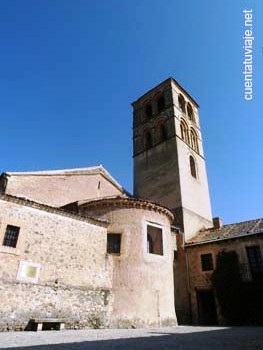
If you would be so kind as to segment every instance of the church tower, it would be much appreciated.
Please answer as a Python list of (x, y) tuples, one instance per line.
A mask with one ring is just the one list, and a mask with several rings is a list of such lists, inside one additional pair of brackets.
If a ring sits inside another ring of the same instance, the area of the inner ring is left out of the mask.
[(185, 238), (190, 239), (200, 228), (213, 226), (212, 221), (210, 200), (206, 169), (198, 111), (199, 106), (195, 101), (180, 85), (175, 79), (169, 78), (145, 94), (132, 104), (134, 109), (133, 130), (134, 170), (134, 193), (135, 197), (148, 199), (167, 207), (175, 213), (175, 223), (185, 234)]

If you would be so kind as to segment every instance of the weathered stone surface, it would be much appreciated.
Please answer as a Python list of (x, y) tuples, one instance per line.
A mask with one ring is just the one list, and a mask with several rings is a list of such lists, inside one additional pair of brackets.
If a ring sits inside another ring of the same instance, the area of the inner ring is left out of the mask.
[(101, 166), (87, 168), (51, 171), (16, 173), (8, 173), (0, 178), (0, 192), (11, 195), (25, 198), (52, 206), (59, 207), (78, 200), (85, 200), (90, 198), (94, 198), (121, 194), (123, 193), (123, 189), (111, 175)]
[[(36, 285), (20, 283), (5, 283), (1, 282), (0, 286), (1, 300), (1, 314), (0, 331), (11, 330), (22, 330), (26, 328), (31, 318), (61, 318), (65, 319), (65, 324), (66, 328), (72, 328), (76, 329), (88, 327), (96, 328), (107, 327), (109, 323), (108, 307), (104, 303), (104, 297), (105, 291), (101, 290), (93, 290), (62, 286), (55, 288), (51, 285)], [(8, 289), (8, 295), (5, 294)]]
[[(185, 234), (186, 239), (192, 237), (200, 228), (212, 226), (212, 220), (210, 200), (206, 170), (198, 112), (198, 106), (191, 96), (173, 79), (171, 78), (166, 80), (145, 94), (133, 103), (134, 111), (134, 115), (137, 116), (137, 109), (144, 110), (145, 105), (151, 103), (153, 110), (153, 114), (150, 119), (146, 117), (139, 123), (134, 123), (133, 133), (134, 147), (134, 188), (135, 196), (151, 200), (167, 207), (172, 210), (182, 212), (182, 217), (175, 218), (175, 222)], [(190, 144), (183, 139), (180, 126), (182, 121), (187, 125), (188, 131), (194, 129), (197, 136), (198, 148), (198, 153)], [(178, 95), (183, 95), (186, 104), (191, 104), (194, 115), (194, 120), (190, 119), (186, 111), (181, 111), (178, 101)], [(158, 137), (158, 128), (161, 118), (165, 124), (165, 136), (161, 143)], [(191, 175), (189, 161), (191, 155), (195, 161), (197, 174), (197, 179)], [(163, 94), (165, 101), (165, 107), (161, 112), (156, 110), (157, 99)], [(150, 131), (152, 138), (152, 145), (146, 149), (144, 139), (146, 130)]]
[[(107, 230), (102, 226), (52, 213), (6, 201), (0, 200), (0, 239), (2, 243), (7, 224), (21, 227), (16, 248), (0, 246), (0, 330), (11, 330), (24, 329), (30, 318), (53, 317), (66, 318), (66, 327), (82, 328), (87, 326), (96, 327), (104, 327), (108, 325), (111, 309), (112, 295), (111, 291), (112, 285), (112, 262), (110, 258), (105, 259), (106, 251)], [(18, 268), (21, 261), (31, 263), (38, 263), (40, 267), (39, 277), (37, 281), (30, 282), (30, 278), (18, 280)]]
[[(132, 104), (134, 109), (133, 139), (134, 159), (134, 188), (135, 196), (151, 200), (169, 208), (175, 215), (174, 225), (184, 234), (185, 239), (192, 237), (203, 227), (212, 227), (211, 207), (202, 140), (198, 110), (198, 105), (190, 95), (173, 78), (169, 78), (149, 91)], [(174, 270), (176, 311), (180, 322), (191, 322), (189, 289), (187, 278), (187, 266), (184, 256), (179, 256), (179, 260), (174, 262)], [(179, 96), (183, 97), (186, 106), (191, 106), (192, 114), (191, 118), (186, 108), (181, 108), (179, 101)], [(156, 109), (160, 95), (164, 97), (165, 103), (163, 110)], [(165, 130), (163, 139), (158, 138), (159, 127), (161, 119)], [(145, 109), (146, 104), (151, 104), (153, 112), (151, 116), (147, 117)], [(196, 176), (192, 176), (190, 164), (190, 159), (194, 160)], [(196, 136), (196, 148), (190, 140), (192, 130)], [(151, 144), (147, 146), (146, 136), (149, 131), (151, 138)], [(142, 118), (139, 123), (137, 110), (141, 111)], [(181, 127), (182, 123), (186, 126), (184, 136)], [(180, 245), (184, 244), (183, 239)]]
[[(96, 201), (97, 203), (96, 209), (91, 210), (93, 204), (86, 203), (79, 207), (80, 213), (96, 215), (97, 218), (106, 219), (109, 223), (108, 232), (121, 234), (121, 251), (119, 255), (112, 255), (113, 261), (113, 310), (110, 323), (112, 327), (130, 328), (145, 327), (153, 327), (177, 324), (174, 306), (173, 267), (173, 255), (176, 248), (175, 241), (171, 232), (171, 216), (144, 208), (139, 209), (133, 201), (125, 201), (125, 205), (121, 206), (121, 201), (112, 199), (111, 201), (105, 200)], [(147, 251), (147, 225), (156, 225), (162, 229), (163, 251), (163, 255), (152, 254)]]
[[(250, 246), (259, 246), (261, 251), (263, 251), (263, 238), (261, 234), (260, 236), (254, 235), (244, 237), (222, 241), (216, 241), (211, 243), (189, 246), (186, 247), (186, 251), (189, 265), (189, 284), (190, 290), (193, 320), (193, 324), (198, 324), (199, 320), (198, 311), (198, 305), (197, 290), (209, 290), (213, 291), (213, 287), (211, 277), (216, 266), (216, 259), (219, 252), (226, 251), (234, 251), (237, 253), (239, 260), (241, 277), (244, 282), (252, 282), (252, 277), (248, 262), (246, 248)], [(201, 254), (212, 254), (213, 268), (211, 271), (202, 271), (201, 258)], [(218, 323), (222, 325), (226, 324), (226, 321), (222, 315), (216, 296), (214, 292)]]
[[(89, 208), (89, 202), (80, 202), (78, 215), (47, 211), (45, 206), (35, 206), (21, 200), (12, 201), (10, 197), (0, 199), (0, 240), (3, 241), (7, 224), (20, 227), (19, 237), (16, 248), (0, 246), (0, 291), (1, 295), (0, 308), (0, 330), (21, 330), (29, 327), (28, 320), (38, 318), (64, 318), (66, 328), (79, 329), (89, 327), (97, 328), (106, 327), (152, 327), (176, 324), (172, 275), (173, 255), (175, 240), (171, 232), (172, 213), (166, 209), (154, 204), (124, 197), (122, 202), (119, 197), (110, 206), (93, 209)], [(158, 226), (162, 230), (163, 255), (151, 254), (147, 252), (147, 228), (149, 224)], [(107, 254), (107, 233), (122, 233), (120, 255)], [(23, 276), (24, 266), (30, 275)], [(93, 215), (94, 219), (86, 219), (85, 215)], [(96, 200), (96, 206), (102, 200)], [(108, 229), (104, 220), (108, 220)]]

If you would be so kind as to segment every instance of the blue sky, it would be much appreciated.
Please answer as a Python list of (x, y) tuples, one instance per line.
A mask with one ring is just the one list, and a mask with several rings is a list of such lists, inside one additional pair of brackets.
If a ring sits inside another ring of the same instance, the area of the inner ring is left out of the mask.
[[(200, 114), (213, 210), (213, 214), (223, 217), (224, 222), (236, 222), (262, 216), (263, 187), (262, 183), (263, 117), (262, 113), (263, 99), (263, 5), (261, 0), (248, 1), (174, 0), (47, 0), (43, 1), (27, 0), (12, 0), (1, 3), (0, 20), (0, 76), (1, 154), (0, 171), (19, 171), (81, 167), (103, 164), (123, 186), (132, 192), (132, 110), (130, 104), (142, 94), (169, 76), (173, 76), (200, 104)], [(253, 50), (253, 100), (247, 103), (243, 96), (244, 86), (242, 73), (244, 20), (242, 10), (253, 8), (253, 30), (255, 38)]]

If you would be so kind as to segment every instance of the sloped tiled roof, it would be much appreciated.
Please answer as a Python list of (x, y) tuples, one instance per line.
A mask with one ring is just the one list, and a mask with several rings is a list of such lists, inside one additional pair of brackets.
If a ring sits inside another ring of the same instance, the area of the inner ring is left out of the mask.
[(207, 243), (216, 241), (230, 239), (247, 236), (252, 235), (263, 232), (263, 218), (259, 218), (261, 219), (256, 219), (248, 221), (237, 223), (224, 225), (218, 229), (213, 228), (201, 230), (193, 237), (186, 242), (186, 245), (190, 246), (190, 245)]

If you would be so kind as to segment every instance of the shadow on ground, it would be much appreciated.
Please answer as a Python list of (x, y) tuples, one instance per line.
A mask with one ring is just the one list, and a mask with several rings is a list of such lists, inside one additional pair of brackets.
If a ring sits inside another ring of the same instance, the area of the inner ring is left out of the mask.
[(242, 350), (246, 349), (253, 350), (263, 350), (263, 327), (254, 328), (234, 327), (234, 328), (211, 330), (207, 330), (200, 332), (182, 333), (178, 332), (172, 333), (161, 333), (157, 331), (151, 330), (149, 332), (152, 336), (134, 338), (116, 339), (108, 340), (86, 341), (70, 343), (44, 345), (40, 345), (21, 347), (8, 347), (8, 349), (37, 350), (90, 350), (116, 350), (120, 349), (131, 350), (162, 350), (166, 349), (187, 350), (193, 349), (198, 350), (210, 349), (213, 350)]

